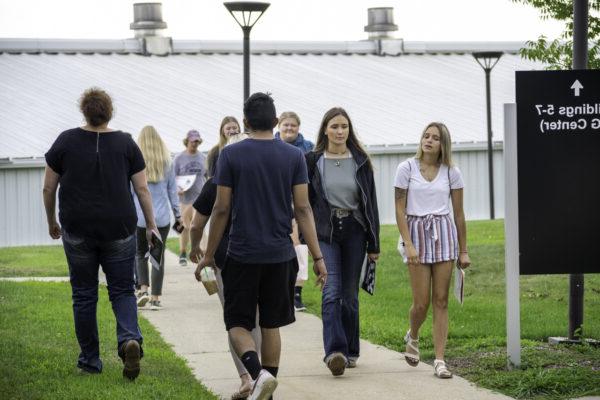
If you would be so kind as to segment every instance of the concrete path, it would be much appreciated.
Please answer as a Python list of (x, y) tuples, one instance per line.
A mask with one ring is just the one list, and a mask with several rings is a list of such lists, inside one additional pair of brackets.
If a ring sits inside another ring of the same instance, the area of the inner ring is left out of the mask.
[[(322, 361), (323, 355), (321, 330), (322, 324), (320, 318), (306, 313), (296, 313), (296, 323), (282, 329), (282, 359), (278, 378), (279, 384), (274, 398), (287, 400), (336, 399), (387, 399), (428, 400), (509, 399), (509, 397), (476, 387), (458, 376), (448, 380), (437, 379), (433, 374), (433, 368), (423, 362), (416, 368), (409, 367), (401, 354), (365, 341), (361, 341), (361, 356), (356, 369), (348, 369), (342, 377), (333, 377)], [(141, 308), (141, 313), (158, 329), (165, 340), (172, 345), (175, 352), (186, 359), (196, 377), (214, 393), (224, 399), (229, 399), (240, 383), (228, 349), (226, 334), (222, 317), (222, 309), (217, 295), (208, 296), (202, 285), (194, 280), (194, 266), (180, 267), (174, 254), (167, 252), (165, 277), (162, 300), (163, 308), (160, 312)]]

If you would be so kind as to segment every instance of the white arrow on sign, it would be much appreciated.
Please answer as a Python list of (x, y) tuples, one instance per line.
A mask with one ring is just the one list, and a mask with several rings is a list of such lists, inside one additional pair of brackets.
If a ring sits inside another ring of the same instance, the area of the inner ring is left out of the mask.
[(575, 80), (575, 81), (570, 88), (574, 90), (574, 96), (578, 97), (580, 94), (580, 90), (583, 89), (583, 85), (578, 81), (580, 80)]

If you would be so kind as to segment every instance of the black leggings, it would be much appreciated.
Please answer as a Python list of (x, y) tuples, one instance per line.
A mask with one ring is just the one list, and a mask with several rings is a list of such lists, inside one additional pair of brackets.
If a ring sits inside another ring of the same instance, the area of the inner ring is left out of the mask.
[(137, 227), (136, 235), (137, 239), (136, 262), (136, 270), (137, 286), (141, 286), (143, 285), (151, 287), (151, 295), (160, 296), (162, 293), (162, 288), (164, 273), (164, 249), (166, 246), (166, 241), (169, 231), (169, 225), (158, 228), (162, 240), (164, 244), (160, 267), (158, 270), (151, 266), (151, 284), (150, 286), (148, 267), (149, 269), (148, 258), (145, 256), (148, 251), (148, 245), (146, 237), (146, 228)]

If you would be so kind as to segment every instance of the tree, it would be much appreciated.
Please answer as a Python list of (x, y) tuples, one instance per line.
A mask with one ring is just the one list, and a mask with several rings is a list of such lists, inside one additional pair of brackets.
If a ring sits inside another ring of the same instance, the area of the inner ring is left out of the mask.
[[(573, 0), (512, 0), (513, 2), (527, 4), (540, 10), (542, 20), (553, 19), (560, 21), (565, 21), (565, 28), (560, 38), (550, 41), (543, 35), (535, 41), (527, 41), (526, 46), (520, 50), (521, 56), (527, 59), (547, 63), (547, 69), (571, 69), (573, 52)], [(600, 0), (589, 0), (588, 42), (588, 69), (600, 69)]]

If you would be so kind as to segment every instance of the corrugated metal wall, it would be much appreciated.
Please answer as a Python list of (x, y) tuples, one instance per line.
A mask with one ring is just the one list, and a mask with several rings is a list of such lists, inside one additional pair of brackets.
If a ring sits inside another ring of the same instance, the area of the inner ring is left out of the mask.
[(39, 166), (23, 167), (13, 168), (0, 168), (0, 247), (25, 245), (58, 243), (49, 238), (41, 191), (43, 182), (44, 168)]
[[(24, 166), (20, 165), (12, 167), (8, 165), (0, 167), (0, 247), (41, 244), (55, 244), (60, 242), (51, 240), (47, 232), (47, 225), (41, 193), (44, 169), (42, 164)], [(456, 146), (453, 152), (454, 162), (461, 169), (465, 181), (464, 204), (466, 216), (468, 220), (489, 219), (489, 199), (487, 153), (484, 144)], [(373, 149), (371, 153), (374, 167), (380, 217), (381, 224), (394, 224), (395, 220), (393, 183), (397, 165), (402, 161), (414, 155), (414, 147), (407, 146), (403, 148), (391, 148)], [(495, 218), (504, 218), (504, 170), (501, 144), (495, 146), (494, 153)]]

